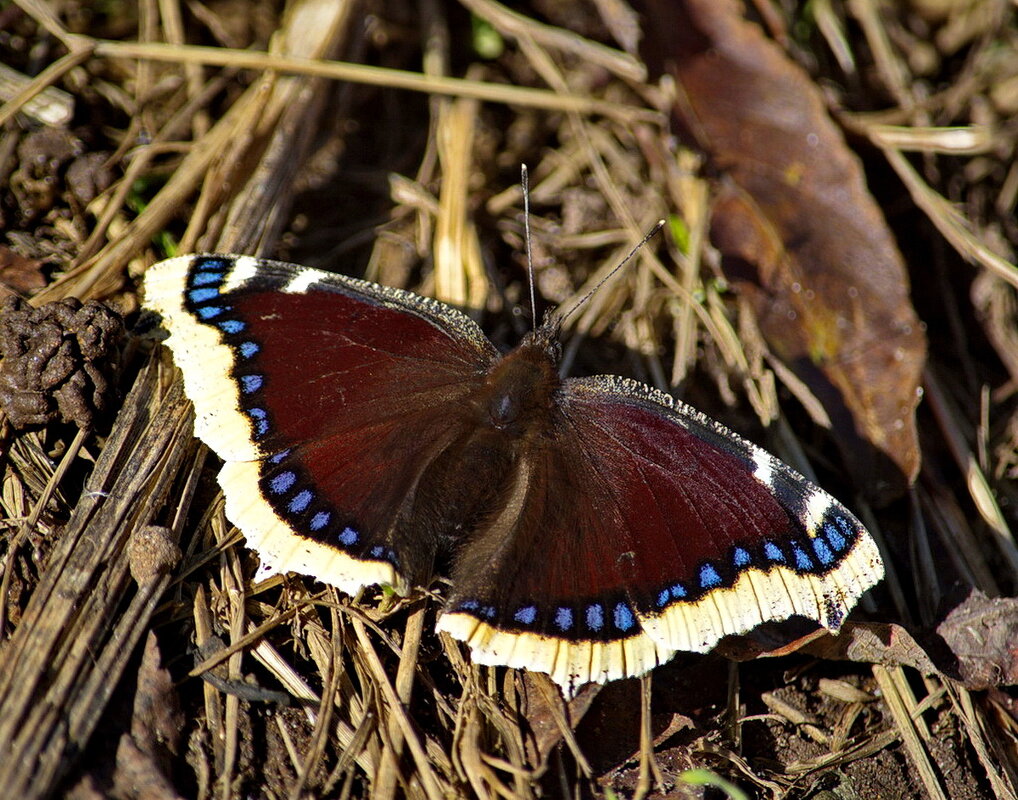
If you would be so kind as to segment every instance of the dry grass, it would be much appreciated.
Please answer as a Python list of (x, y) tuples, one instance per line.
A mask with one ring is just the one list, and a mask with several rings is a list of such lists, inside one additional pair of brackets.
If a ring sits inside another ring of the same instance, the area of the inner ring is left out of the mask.
[[(257, 579), (251, 555), (224, 517), (207, 454), (190, 436), (190, 411), (169, 362), (140, 335), (125, 354), (125, 402), (108, 436), (78, 436), (59, 424), (36, 432), (3, 431), (4, 576), (0, 601), (0, 777), (10, 796), (225, 797), (524, 797), (597, 794), (713, 796), (680, 778), (685, 769), (702, 766), (760, 797), (857, 796), (1014, 798), (1018, 778), (1016, 694), (1004, 685), (973, 693), (951, 679), (902, 667), (788, 659), (731, 665), (716, 657), (681, 659), (646, 681), (583, 694), (567, 707), (545, 677), (471, 666), (462, 648), (431, 633), (441, 584), (402, 600), (377, 591), (352, 599), (300, 577)], [(109, 4), (105, 12), (69, 3), (59, 15), (38, 0), (3, 7), (11, 61), (36, 77), (2, 84), (0, 159), (4, 184), (22, 168), (17, 151), (33, 118), (73, 111), (84, 150), (103, 150), (114, 180), (83, 205), (55, 200), (52, 210), (19, 219), (6, 186), (8, 245), (57, 267), (33, 303), (72, 295), (107, 300), (133, 313), (139, 274), (170, 251), (232, 251), (289, 258), (424, 291), (482, 317), (497, 344), (511, 344), (530, 323), (510, 310), (527, 306), (518, 164), (530, 164), (534, 261), (540, 308), (576, 303), (662, 218), (672, 230), (593, 296), (572, 320), (566, 363), (574, 371), (624, 373), (682, 394), (762, 441), (796, 464), (821, 454), (795, 396), (815, 420), (825, 413), (772, 354), (719, 275), (707, 240), (712, 187), (695, 152), (677, 148), (667, 132), (668, 88), (650, 82), (638, 57), (595, 41), (632, 35), (624, 8), (571, 5), (576, 30), (538, 23), (485, 0), (462, 2), (506, 47), (490, 61), (477, 56), (463, 9), (423, 2), (419, 16), (325, 1), (294, 2), (284, 15), (263, 2)], [(898, 568), (868, 610), (927, 629), (967, 584), (993, 595), (1016, 593), (1018, 564), (1013, 541), (1018, 320), (1016, 309), (1018, 48), (1013, 8), (1002, 2), (922, 4), (892, 10), (859, 0), (844, 7), (818, 1), (792, 49), (823, 79), (842, 124), (870, 142), (871, 172), (908, 259), (932, 345), (920, 425), (925, 467), (911, 496), (867, 517), (889, 537)]]

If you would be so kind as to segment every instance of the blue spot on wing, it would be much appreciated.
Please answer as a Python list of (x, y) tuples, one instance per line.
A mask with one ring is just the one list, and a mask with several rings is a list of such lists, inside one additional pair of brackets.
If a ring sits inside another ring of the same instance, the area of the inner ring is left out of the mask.
[(670, 598), (670, 594), (668, 589), (663, 589), (659, 594), (657, 598), (657, 606), (663, 608), (668, 602)]
[(225, 320), (217, 324), (217, 327), (224, 332), (228, 334), (236, 334), (241, 332), (246, 328), (246, 324), (239, 320)]
[(192, 303), (199, 304), (218, 297), (220, 293), (218, 288), (214, 287), (209, 287), (205, 288), (199, 288), (188, 290), (188, 297)]
[(190, 280), (191, 287), (199, 287), (219, 284), (223, 279), (223, 273), (214, 271), (200, 271), (192, 274)]
[(287, 458), (288, 458), (291, 453), (291, 449), (288, 448), (275, 454), (267, 459), (268, 462), (274, 465), (278, 465)]
[(557, 628), (562, 631), (568, 631), (573, 626), (573, 614), (572, 609), (565, 607), (560, 607), (555, 611), (554, 622)]
[(764, 554), (769, 561), (780, 563), (784, 563), (786, 559), (784, 554), (778, 545), (772, 542), (766, 542), (764, 546)]
[(205, 256), (197, 259), (196, 263), (200, 265), (199, 269), (210, 270), (217, 270), (224, 273), (232, 267), (234, 260), (230, 258), (226, 258), (214, 256)]
[(241, 384), (243, 393), (249, 394), (257, 391), (261, 389), (263, 385), (263, 375), (252, 374), (241, 376)]
[(636, 621), (632, 610), (624, 603), (619, 602), (615, 607), (613, 614), (613, 620), (616, 628), (624, 632), (628, 631), (635, 626)]
[(687, 597), (687, 592), (685, 588), (682, 584), (678, 583), (670, 587), (670, 593), (673, 599), (681, 599)]
[(197, 309), (197, 315), (203, 320), (211, 320), (223, 313), (226, 307), (220, 306), (205, 306)]
[(306, 510), (313, 499), (313, 494), (310, 490), (304, 489), (296, 494), (291, 500), (287, 508), (292, 513), (300, 513)]
[(832, 563), (836, 560), (834, 554), (828, 545), (825, 539), (817, 537), (812, 540), (813, 550), (821, 564), (828, 565)]
[[(823, 526), (823, 531), (829, 544), (835, 551), (840, 552), (844, 551), (848, 544), (846, 539), (839, 530), (838, 526), (830, 522), (826, 522)], [(843, 522), (842, 518), (838, 517), (838, 523)]]
[(255, 422), (255, 434), (259, 437), (264, 436), (270, 429), (266, 411), (261, 408), (255, 407), (247, 410), (247, 414)]
[(751, 563), (751, 558), (749, 552), (743, 548), (737, 546), (733, 553), (733, 563), (736, 568), (741, 568)]
[(319, 531), (327, 527), (331, 518), (331, 513), (319, 510), (312, 518), (309, 523), (309, 528), (313, 531)]
[(246, 341), (239, 345), (238, 350), (241, 356), (246, 359), (252, 357), (258, 353), (260, 349), (259, 345), (252, 341)]
[(587, 625), (591, 630), (596, 631), (601, 630), (604, 624), (604, 616), (603, 607), (599, 604), (592, 604), (587, 607), (585, 616)]
[(297, 477), (295, 473), (291, 471), (285, 471), (273, 477), (269, 482), (269, 489), (274, 494), (285, 494), (293, 487), (296, 482)]
[(360, 537), (357, 531), (347, 526), (339, 535), (339, 541), (346, 546), (351, 546), (357, 543)]
[(523, 624), (530, 625), (535, 621), (537, 614), (537, 610), (536, 606), (531, 605), (520, 608), (514, 614), (514, 620)]
[(713, 565), (707, 563), (702, 566), (700, 570), (699, 577), (700, 583), (702, 588), (707, 589), (713, 588), (722, 584), (722, 578)]
[(813, 563), (807, 552), (797, 543), (792, 545), (794, 559), (796, 568), (804, 571), (813, 569)]

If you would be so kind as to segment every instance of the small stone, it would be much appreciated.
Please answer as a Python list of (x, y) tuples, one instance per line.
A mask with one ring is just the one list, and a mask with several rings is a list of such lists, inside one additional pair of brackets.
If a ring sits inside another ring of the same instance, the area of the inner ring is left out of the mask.
[(131, 575), (138, 584), (143, 585), (171, 572), (177, 565), (181, 557), (181, 551), (173, 539), (170, 529), (162, 526), (148, 525), (134, 533), (128, 543), (128, 556)]

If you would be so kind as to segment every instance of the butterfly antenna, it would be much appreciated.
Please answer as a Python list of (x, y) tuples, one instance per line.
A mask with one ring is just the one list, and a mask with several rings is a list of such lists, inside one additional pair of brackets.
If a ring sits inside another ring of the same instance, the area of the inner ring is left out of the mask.
[(661, 229), (666, 223), (665, 219), (660, 219), (651, 229), (632, 249), (621, 262), (617, 265), (603, 278), (567, 312), (557, 319), (556, 325), (560, 330), (568, 318), (581, 307), (608, 281), (632, 259)]
[(537, 330), (535, 280), (532, 256), (532, 245), (530, 225), (530, 211), (529, 178), (528, 170), (526, 164), (521, 164), (521, 182), (524, 206), (524, 217), (525, 241), (528, 271), (528, 277), (532, 318), (533, 330)]

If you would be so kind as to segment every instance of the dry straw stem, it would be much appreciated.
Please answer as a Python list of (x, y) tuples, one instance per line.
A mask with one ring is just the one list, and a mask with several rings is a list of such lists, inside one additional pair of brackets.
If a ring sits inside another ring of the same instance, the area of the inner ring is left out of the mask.
[[(220, 572), (222, 583), (222, 597), (226, 606), (220, 610), (220, 617), (224, 617), (230, 643), (235, 642), (242, 638), (247, 621), (244, 605), (244, 579), (239, 561), (240, 556), (237, 548), (231, 548), (223, 553), (223, 567)], [(225, 697), (225, 717), (222, 724), (225, 731), (224, 763), (219, 776), (221, 795), (225, 800), (233, 795), (232, 786), (235, 775), (238, 771), (241, 739), (241, 717), (249, 715), (249, 709), (241, 707), (239, 695), (228, 692)], [(238, 650), (231, 653), (227, 663), (227, 680), (233, 683), (243, 682), (242, 668), (244, 653)], [(220, 536), (226, 535), (225, 524), (220, 528)]]
[[(969, 224), (960, 211), (941, 194), (930, 187), (922, 178), (897, 147), (901, 142), (901, 134), (896, 131), (890, 137), (885, 126), (864, 126), (864, 130), (874, 145), (882, 150), (889, 163), (901, 179), (915, 203), (966, 261), (980, 265), (1018, 289), (1018, 268), (989, 248), (973, 233)], [(971, 138), (970, 145), (982, 147), (981, 135), (970, 131)], [(951, 132), (947, 142), (942, 134), (940, 141), (941, 147), (945, 147), (955, 141), (955, 133)], [(936, 143), (928, 134), (922, 140), (929, 151)], [(908, 144), (914, 146), (920, 143), (917, 135)]]
[[(262, 639), (267, 633), (292, 619), (300, 611), (301, 605), (293, 605), (282, 613), (269, 619), (260, 625), (251, 627), (248, 632), (228, 646), (217, 651), (194, 666), (188, 673), (189, 677), (199, 677), (206, 673), (211, 671), (230, 658), (237, 652), (243, 652)], [(308, 699), (317, 699), (317, 696), (312, 694)]]
[(1007, 800), (1015, 800), (1016, 795), (1012, 787), (1018, 785), (1018, 770), (1015, 769), (1013, 756), (1014, 742), (1018, 734), (1014, 720), (1010, 717), (1011, 733), (1010, 740), (1005, 740), (997, 731), (990, 735), (990, 726), (983, 707), (974, 703), (972, 694), (963, 687), (949, 683), (945, 685), (946, 694), (950, 698), (955, 714), (963, 723), (970, 742), (984, 768), (995, 797)]
[[(438, 777), (433, 770), (431, 762), (408, 716), (407, 711), (390, 681), (384, 666), (378, 656), (361, 620), (354, 618), (351, 622), (360, 646), (357, 654), (365, 660), (376, 688), (380, 690), (388, 715), (388, 720), (400, 734), (407, 745), (416, 768), (416, 776), (421, 782), (426, 797), (430, 800), (442, 800), (443, 796)], [(375, 776), (375, 784), (381, 783), (387, 786), (389, 778), (380, 774), (383, 769), (394, 769), (394, 761), (384, 756), (380, 769)], [(390, 751), (397, 747), (391, 736), (386, 744)]]
[(484, 307), (490, 292), (480, 242), (469, 204), (470, 189), (469, 178), (474, 171), (472, 156), (478, 103), (474, 100), (442, 98), (439, 102), (436, 135), (442, 179), (435, 229), (433, 257), (434, 267), (435, 298), (478, 315)]
[(875, 142), (883, 147), (908, 152), (917, 152), (957, 156), (966, 155), (975, 155), (992, 152), (996, 145), (994, 129), (986, 125), (952, 126), (948, 127), (887, 125), (876, 123), (858, 123), (865, 117), (854, 117), (855, 123)]
[(6, 613), (11, 579), (15, 561), (14, 555), (31, 532), (35, 530), (43, 510), (48, 504), (65, 476), (72, 463), (77, 457), (83, 445), (88, 433), (85, 429), (79, 429), (74, 439), (62, 458), (59, 465), (47, 482), (28, 516), (24, 518), (18, 527), (18, 532), (10, 539), (8, 552), (3, 564), (0, 582), (0, 632), (5, 631), (7, 626)]
[(661, 787), (666, 785), (663, 775), (655, 757), (652, 726), (652, 708), (651, 703), (652, 675), (648, 674), (641, 677), (641, 697), (640, 706), (641, 714), (638, 782), (634, 795), (634, 800), (642, 800), (655, 786)]
[(857, 75), (857, 67), (852, 47), (840, 17), (836, 14), (831, 0), (815, 0), (811, 5), (814, 21), (841, 69), (845, 74), (853, 76)]
[(907, 686), (904, 676), (900, 668), (895, 668), (891, 671), (881, 666), (873, 666), (873, 673), (891, 713), (900, 736), (910, 759), (917, 770), (930, 800), (948, 800), (923, 742), (929, 738), (928, 730), (925, 736), (921, 736), (917, 724), (918, 720), (912, 716), (911, 706), (915, 707), (908, 694), (903, 694), (902, 690)]
[[(418, 654), (424, 626), (425, 608), (420, 606), (408, 616), (402, 645), (395, 689), (399, 703), (405, 708), (410, 706), (415, 674), (418, 667)], [(384, 750), (373, 793), (377, 800), (390, 800), (395, 796), (397, 789), (397, 765), (403, 752), (403, 732), (399, 720), (394, 716), (390, 716), (388, 720), (389, 725), (387, 746)], [(364, 629), (355, 622), (354, 628), (360, 638)]]
[[(5, 455), (14, 469), (8, 471), (5, 477), (3, 505), (7, 521), (22, 519), (28, 512), (26, 496), (39, 497), (43, 492), (52, 491), (52, 500), (62, 507), (68, 507), (60, 487), (49, 488), (55, 471), (42, 431), (31, 431), (15, 437), (6, 417), (3, 422), (1, 443), (7, 447)], [(50, 532), (42, 517), (36, 523), (43, 528), (39, 532), (45, 534)]]
[(134, 43), (92, 39), (90, 49), (96, 57), (139, 59), (184, 64), (193, 63), (205, 65), (273, 71), (278, 73), (319, 77), (381, 87), (466, 98), (539, 109), (602, 115), (626, 122), (659, 122), (662, 117), (655, 111), (572, 94), (561, 94), (528, 87), (501, 85), (449, 77), (428, 76), (417, 73), (345, 62), (279, 56), (251, 51), (190, 45), (186, 46), (164, 43)]
[(674, 349), (671, 376), (671, 385), (681, 385), (695, 364), (699, 329), (695, 315), (698, 304), (692, 300), (700, 285), (701, 257), (708, 238), (710, 214), (709, 210), (710, 196), (708, 182), (698, 175), (699, 159), (689, 151), (679, 150), (674, 160), (661, 152), (659, 160), (664, 169), (666, 189), (671, 206), (682, 209), (683, 221), (689, 234), (687, 247), (683, 250), (669, 239), (671, 255), (680, 270), (677, 280), (683, 291), (683, 301), (672, 304), (675, 308), (672, 326)]
[[(62, 126), (69, 124), (73, 115), (73, 97), (69, 93), (51, 85), (46, 85), (41, 91), (21, 103), (20, 109), (26, 116), (45, 125)], [(37, 79), (31, 79), (3, 64), (0, 64), (0, 101), (6, 103), (18, 97), (19, 93)]]
[(478, 17), (485, 20), (504, 37), (520, 40), (529, 40), (542, 47), (566, 55), (573, 55), (587, 62), (601, 66), (624, 80), (639, 83), (645, 82), (647, 77), (645, 65), (632, 56), (588, 39), (564, 29), (543, 24), (515, 12), (503, 5), (489, 0), (461, 0), (461, 4)]
[[(940, 424), (944, 440), (965, 480), (965, 484), (973, 502), (981, 517), (994, 533), (994, 541), (1010, 568), (1013, 576), (1018, 577), (1018, 549), (1014, 536), (998, 504), (988, 481), (967, 441), (964, 421), (958, 411), (954, 409), (935, 374), (928, 368), (924, 381), (930, 406)], [(978, 558), (982, 556), (979, 546), (974, 543), (970, 547)], [(995, 593), (996, 587), (981, 587), (984, 591)]]
[[(317, 764), (322, 763), (329, 738), (336, 709), (335, 700), (339, 698), (342, 669), (342, 651), (337, 638), (330, 637), (326, 668), (321, 671), (324, 681), (323, 691), (317, 715), (307, 710), (314, 727), (310, 742), (302, 756), (297, 753), (295, 748), (286, 736), (287, 747), (290, 753), (291, 763), (297, 776), (290, 788), (290, 797), (296, 799), (303, 795), (305, 787)], [(339, 630), (340, 625), (338, 609), (334, 606), (330, 609), (331, 625), (332, 630)], [(283, 669), (292, 670), (273, 648), (272, 649), (273, 660)], [(285, 734), (286, 728), (280, 720), (279, 728), (281, 734)], [(293, 679), (300, 681), (299, 676), (293, 670)], [(263, 642), (264, 647), (270, 647), (267, 642)]]
[(860, 24), (872, 52), (876, 67), (883, 79), (885, 85), (902, 108), (910, 108), (915, 102), (911, 92), (911, 76), (897, 49), (893, 47), (877, 6), (874, 0), (849, 0), (848, 7), (851, 13)]
[[(255, 114), (249, 125), (236, 130), (228, 152), (215, 162), (215, 168), (205, 178), (198, 205), (204, 213), (193, 215), (181, 246), (187, 251), (194, 242), (198, 249), (259, 254), (270, 251), (283, 233), (295, 190), (293, 165), (305, 163), (326, 110), (328, 82), (321, 78), (305, 78), (266, 72), (252, 88), (259, 100), (251, 105)], [(274, 54), (322, 59), (338, 51), (346, 43), (353, 21), (352, 4), (309, 0), (291, 7), (284, 19), (284, 26), (273, 36), (270, 46)], [(222, 191), (222, 186), (237, 186), (232, 197)], [(229, 205), (217, 213), (225, 201)]]

